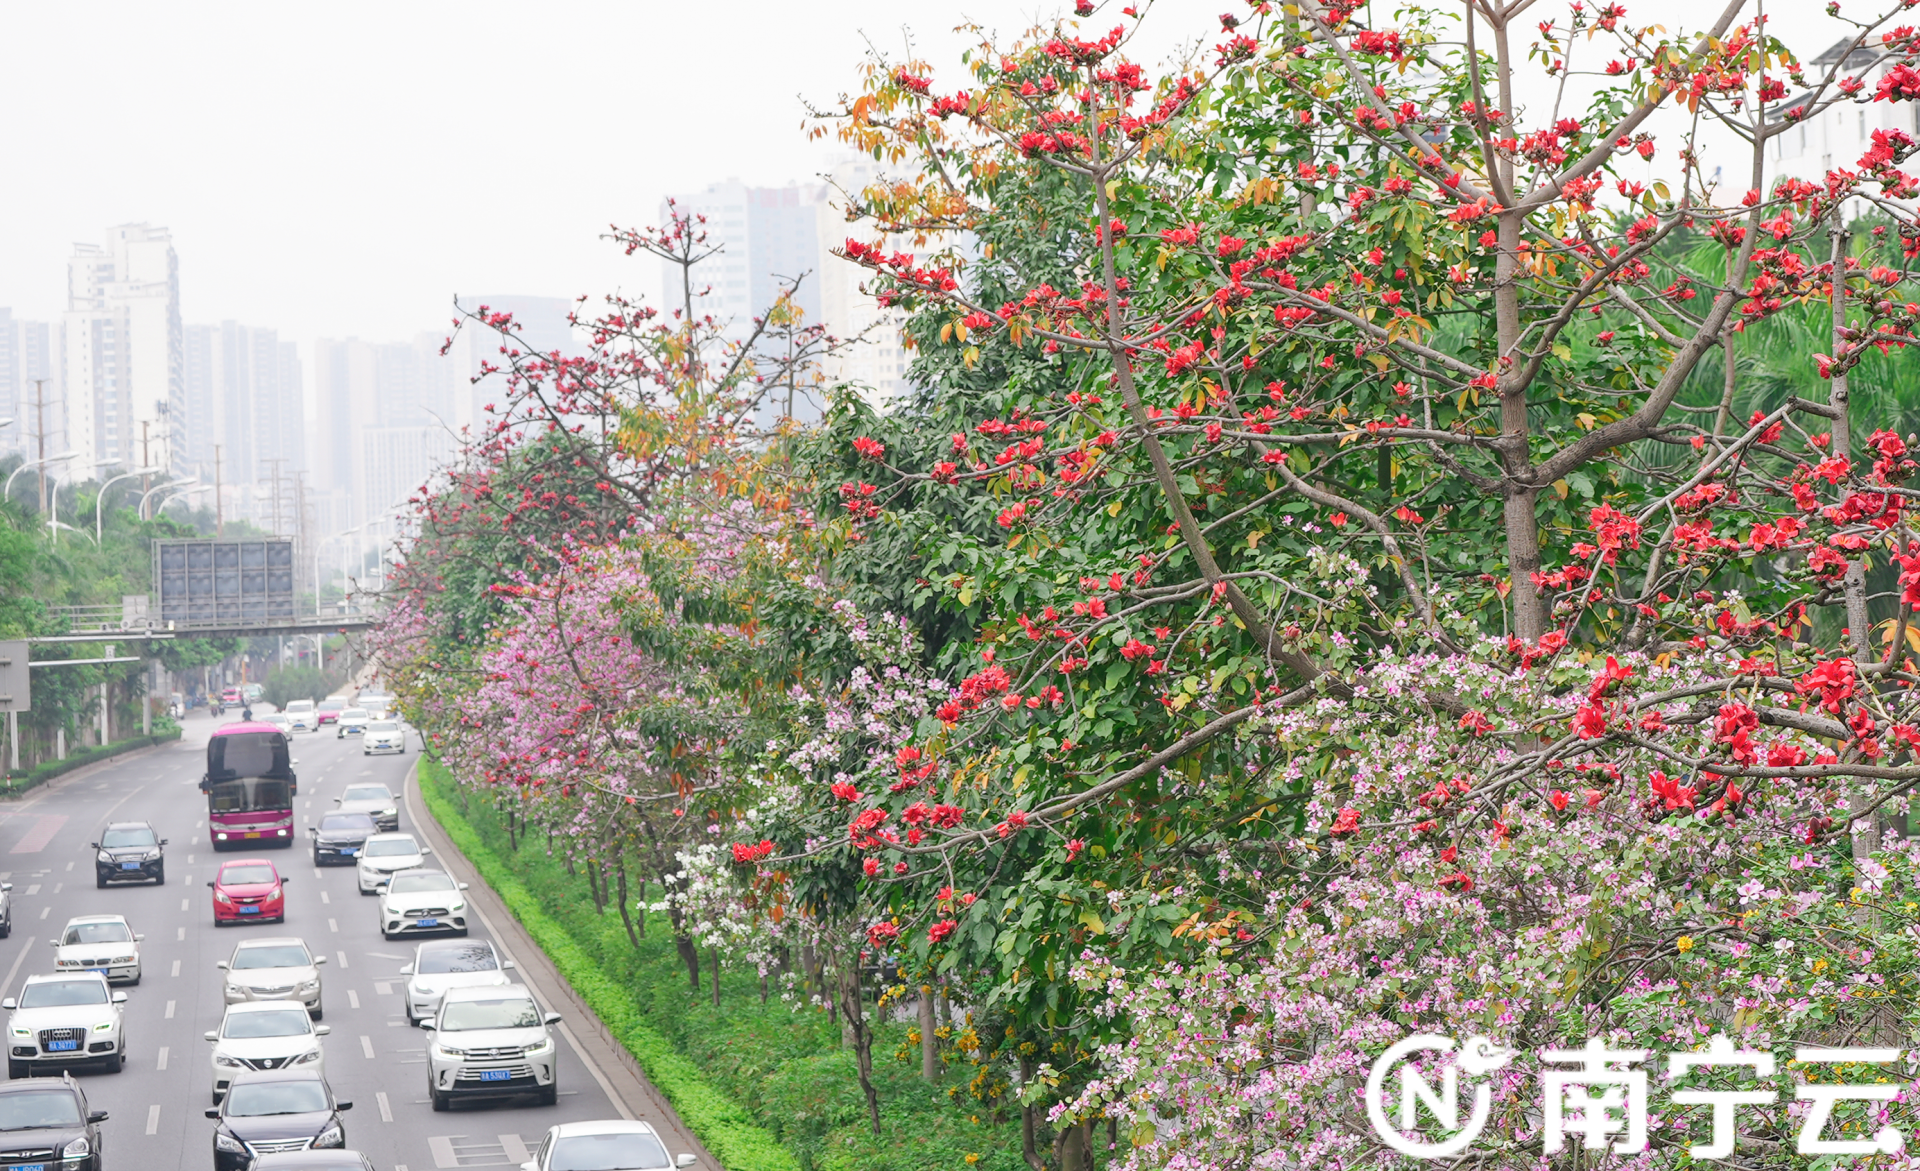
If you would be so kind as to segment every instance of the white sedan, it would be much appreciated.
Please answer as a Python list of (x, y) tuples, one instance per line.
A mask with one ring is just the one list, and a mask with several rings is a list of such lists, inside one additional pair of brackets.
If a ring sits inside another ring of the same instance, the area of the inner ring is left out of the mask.
[(410, 833), (378, 833), (368, 837), (360, 851), (357, 869), (357, 885), (362, 895), (373, 895), (378, 886), (398, 871), (419, 867), (431, 849), (420, 844)]
[(395, 874), (380, 886), (379, 927), (385, 939), (409, 934), (451, 932), (459, 936), (468, 935), (465, 883), (457, 883), (448, 875), (440, 871), (410, 870)]
[(89, 915), (70, 919), (60, 937), (49, 941), (56, 950), (55, 968), (60, 972), (97, 971), (111, 981), (139, 985), (141, 972), (139, 941), (144, 937), (132, 932), (125, 918), (119, 915)]
[(312, 1023), (305, 1005), (297, 1001), (253, 1001), (228, 1005), (221, 1028), (203, 1034), (214, 1046), (211, 1056), (213, 1102), (219, 1104), (235, 1075), (243, 1071), (307, 1068), (324, 1075), (324, 1053), (320, 1040), (330, 1032), (330, 1026)]
[(436, 939), (423, 942), (417, 947), (414, 961), (401, 968), (401, 974), (409, 977), (405, 993), (405, 1006), (409, 1022), (416, 1024), (421, 1020), (436, 1017), (445, 994), (452, 988), (504, 986), (511, 982), (506, 972), (514, 967), (513, 961), (503, 961), (490, 941)]
[(360, 734), (365, 731), (370, 720), (370, 714), (366, 708), (350, 707), (341, 711), (336, 719), (336, 739), (342, 738), (350, 734)]
[(605, 1120), (566, 1123), (551, 1127), (537, 1149), (533, 1160), (520, 1165), (521, 1171), (559, 1171), (576, 1168), (684, 1168), (696, 1165), (699, 1159), (691, 1153), (679, 1152), (670, 1165), (662, 1139), (652, 1126), (643, 1121)]

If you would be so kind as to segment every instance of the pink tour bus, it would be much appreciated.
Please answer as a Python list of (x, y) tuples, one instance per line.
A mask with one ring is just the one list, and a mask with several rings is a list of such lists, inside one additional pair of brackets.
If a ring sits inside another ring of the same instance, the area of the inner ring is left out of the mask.
[(278, 728), (266, 723), (244, 721), (227, 724), (214, 731), (207, 748), (207, 770), (199, 786), (207, 796), (209, 838), (215, 850), (270, 847), (289, 848), (293, 845), (293, 799), (298, 793), (287, 738)]

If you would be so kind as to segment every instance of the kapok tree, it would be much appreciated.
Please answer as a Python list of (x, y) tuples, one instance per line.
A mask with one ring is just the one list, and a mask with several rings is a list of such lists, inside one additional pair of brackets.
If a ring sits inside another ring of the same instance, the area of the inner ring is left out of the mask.
[[(1123, 946), (1170, 899), (1183, 915), (1163, 950), (1261, 964), (1253, 986), (1190, 991), (1196, 1027), (1121, 1041), (1079, 1071), (1111, 1079), (1077, 1106), (1150, 1118), (1177, 1063), (1184, 1123), (1249, 1159), (1315, 1133), (1299, 1158), (1376, 1159), (1345, 1091), (1367, 1048), (1421, 1024), (1460, 1025), (1485, 1007), (1457, 989), (1492, 948), (1516, 1039), (1560, 1039), (1567, 1028), (1656, 1023), (1672, 1037), (1716, 1023), (1686, 966), (1710, 938), (1713, 987), (1755, 977), (1753, 901), (1797, 906), (1801, 945), (1828, 947), (1856, 915), (1810, 849), (1850, 835), (1871, 853), (1875, 810), (1919, 780), (1906, 631), (1920, 564), (1903, 527), (1907, 447), (1848, 397), (1845, 372), (1868, 351), (1903, 348), (1917, 311), (1900, 294), (1917, 249), (1904, 130), (1879, 130), (1856, 163), (1807, 180), (1768, 174), (1770, 144), (1836, 104), (1911, 101), (1914, 33), (1867, 21), (1814, 71), (1738, 2), (1693, 34), (1633, 25), (1617, 5), (1541, 18), (1529, 4), (1470, 3), (1460, 15), (1411, 9), (1391, 28), (1355, 4), (1232, 18), (1208, 62), (1159, 81), (1125, 58), (1126, 26), (1090, 40), (1068, 31), (971, 55), (968, 89), (940, 86), (923, 62), (878, 62), (841, 132), (910, 172), (866, 201), (877, 234), (975, 232), (991, 247), (916, 256), (851, 238), (842, 251), (965, 361), (994, 346), (1040, 355), (939, 458), (913, 467), (889, 461), (911, 416), (874, 424), (848, 455), (869, 462), (838, 491), (854, 533), (940, 492), (993, 494), (1006, 544), (959, 543), (925, 579), (978, 621), (983, 646), (922, 746), (814, 804), (816, 855), (867, 854), (877, 895), (928, 926), (916, 945), (1012, 985), (1069, 956)], [(1729, 356), (1774, 313), (1814, 300), (1831, 307), (1830, 380), (1745, 419), (1727, 417)], [(1820, 1023), (1773, 996), (1749, 1018), (1759, 1042), (1863, 1023), (1841, 993), (1819, 988)], [(1060, 227), (1014, 214), (1071, 211), (1073, 286), (1018, 280), (1031, 243)], [(1821, 957), (1896, 978), (1911, 952), (1878, 937)], [(1874, 557), (1903, 567), (1899, 599), (1868, 597)], [(1599, 938), (1585, 915), (1611, 892), (1634, 892)], [(1127, 967), (1089, 965), (1090, 988), (1127, 987)], [(1709, 155), (1708, 125), (1743, 144), (1737, 161)], [(953, 894), (977, 882), (1001, 888), (957, 916)], [(1815, 615), (1843, 613), (1842, 641), (1817, 641)], [(1752, 866), (1736, 889), (1715, 860), (1730, 850)], [(1231, 1052), (1248, 1021), (1262, 1063)]]

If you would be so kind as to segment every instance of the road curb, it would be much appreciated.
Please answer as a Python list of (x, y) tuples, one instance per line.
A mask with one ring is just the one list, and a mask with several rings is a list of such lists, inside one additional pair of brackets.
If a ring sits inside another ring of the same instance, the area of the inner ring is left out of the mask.
[(0, 793), (0, 812), (13, 812), (31, 805), (72, 781), (88, 778), (109, 766), (120, 764), (144, 754), (160, 752), (183, 743), (183, 739), (133, 748), (89, 763), (16, 793)]
[(705, 1169), (724, 1169), (647, 1077), (631, 1053), (611, 1033), (593, 1010), (582, 1000), (546, 954), (458, 849), (426, 808), (419, 795), (417, 757), (406, 773), (403, 796), (412, 826), (428, 840), (441, 864), (456, 880), (470, 883), (467, 898), (488, 932), (515, 963), (520, 977), (554, 1010), (566, 1016), (560, 1027), (563, 1035), (592, 1076), (627, 1116), (653, 1124), (668, 1143), (669, 1154), (687, 1150), (696, 1153)]

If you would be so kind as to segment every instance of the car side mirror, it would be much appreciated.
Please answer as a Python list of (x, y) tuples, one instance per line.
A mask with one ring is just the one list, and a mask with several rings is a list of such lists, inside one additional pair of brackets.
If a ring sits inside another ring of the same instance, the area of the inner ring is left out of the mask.
[(218, 1108), (208, 1108), (205, 1112), (206, 1118), (218, 1120), (221, 1116), (221, 1110)]
[(228, 961), (220, 961), (216, 963), (216, 969), (225, 971), (230, 970), (230, 965)]
[(203, 1038), (207, 1041), (212, 1042), (217, 1040), (218, 1035), (216, 1030), (208, 1030), (203, 1034)]
[(411, 962), (402, 966), (399, 970), (399, 974), (409, 976), (414, 975), (414, 966)]
[(213, 888), (216, 884), (212, 881), (208, 881), (206, 885), (210, 888)]
[(328, 960), (326, 956), (314, 956), (312, 959), (312, 963), (317, 966), (326, 964)]
[(466, 882), (459, 882), (456, 887), (460, 890), (468, 890), (470, 884)]
[(551, 1025), (559, 1023), (562, 1019), (561, 1013), (550, 1012), (544, 1015), (543, 1019), (543, 1023), (547, 1025)]
[(158, 842), (162, 846), (169, 844), (169, 839), (163, 838)]
[(310, 836), (317, 836), (317, 827), (309, 827), (308, 832)]
[(135, 942), (140, 942), (144, 940), (144, 934), (140, 933), (135, 933), (134, 938)]
[(429, 847), (421, 846), (419, 852), (422, 856), (429, 855), (434, 851)]
[(128, 1000), (128, 994), (123, 991), (116, 991), (112, 993), (111, 1002), (115, 1004), (125, 1004)]
[(512, 960), (507, 960), (502, 963), (503, 970), (512, 970), (515, 968), (515, 964)]
[(340, 804), (342, 800), (341, 798), (334, 798), (332, 803)]
[(284, 885), (291, 881), (289, 876), (282, 875), (279, 878), (280, 885)]
[(376, 891), (384, 891), (390, 889), (390, 882), (382, 880), (376, 883), (375, 887)]
[(13, 888), (13, 884), (10, 882), (0, 882), (0, 892), (10, 892)]
[(57, 939), (50, 939), (48, 942), (50, 946), (59, 947), (61, 942)]
[(537, 1163), (533, 1162), (525, 1162), (520, 1165), (519, 1171), (538, 1171)]
[(102, 1110), (89, 1111), (87, 1118), (89, 1123), (98, 1123), (107, 1121), (109, 1116), (108, 1111)]
[(314, 1025), (314, 1035), (319, 1036), (326, 1036), (331, 1034), (331, 1026), (324, 1024)]
[(676, 1166), (680, 1168), (690, 1167), (696, 1165), (698, 1161), (697, 1156), (691, 1153), (683, 1153), (676, 1156)]
[(437, 1030), (436, 1018), (424, 1018), (419, 1023), (419, 1027), (426, 1031), (432, 1032)]
[(101, 848), (98, 842), (90, 842), (89, 845), (91, 849), (98, 850)]
[(338, 1101), (335, 1105), (336, 1110), (341, 1112), (350, 1111), (353, 1107), (353, 1103), (350, 1099), (346, 1101)]
[(0, 1009), (12, 1011), (17, 1007), (17, 1002), (15, 998), (10, 998), (0, 999)]

